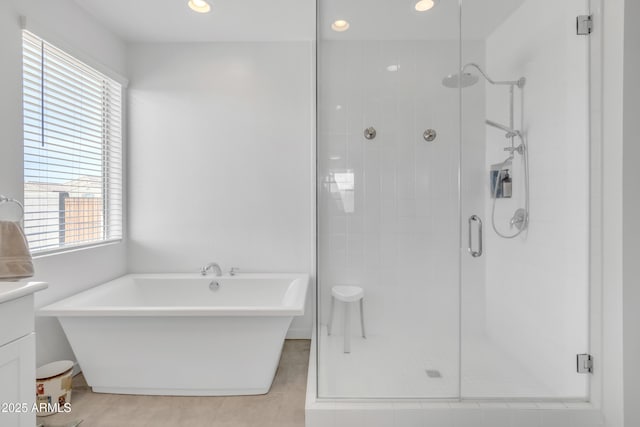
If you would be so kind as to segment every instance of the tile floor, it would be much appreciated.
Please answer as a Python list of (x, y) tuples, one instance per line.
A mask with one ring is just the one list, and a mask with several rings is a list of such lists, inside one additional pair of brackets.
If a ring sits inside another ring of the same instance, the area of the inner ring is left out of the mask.
[(251, 396), (198, 397), (142, 396), (92, 393), (81, 374), (74, 378), (74, 390), (72, 396), (72, 412), (68, 414), (60, 414), (39, 418), (38, 422), (48, 426), (62, 426), (71, 421), (79, 419), (85, 420), (80, 427), (230, 427), (304, 427), (304, 410), (307, 373), (310, 345), (310, 340), (286, 340), (276, 376), (270, 392), (265, 395)]
[[(322, 325), (320, 334), (322, 342), (319, 353), (320, 393), (321, 397), (338, 397), (357, 398), (365, 396), (376, 398), (444, 398), (456, 399), (459, 393), (458, 388), (462, 386), (462, 397), (469, 399), (537, 399), (541, 396), (556, 399), (575, 398), (579, 393), (566, 395), (550, 388), (517, 360), (501, 350), (485, 336), (464, 337), (462, 376), (460, 383), (457, 351), (454, 355), (448, 351), (456, 346), (450, 343), (452, 337), (445, 337), (435, 327), (431, 332), (425, 331), (419, 339), (397, 333), (393, 335), (369, 333), (366, 340), (358, 336), (357, 326), (353, 330), (350, 355), (343, 352), (343, 334), (339, 331), (327, 337), (326, 326)], [(432, 378), (426, 374), (426, 370), (438, 370), (442, 377)], [(586, 390), (586, 378), (582, 389)]]

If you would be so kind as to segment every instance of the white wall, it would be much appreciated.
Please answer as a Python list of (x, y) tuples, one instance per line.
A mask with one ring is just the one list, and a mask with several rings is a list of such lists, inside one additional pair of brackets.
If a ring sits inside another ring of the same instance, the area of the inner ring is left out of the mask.
[[(23, 191), (22, 98), (21, 90), (22, 80), (22, 46), (20, 16), (27, 16), (28, 28), (96, 66), (104, 66), (117, 73), (125, 74), (125, 53), (124, 44), (69, 0), (15, 0), (0, 2), (0, 56), (2, 63), (0, 70), (0, 178), (0, 193), (21, 199)], [(36, 307), (90, 287), (123, 274), (126, 270), (125, 243), (121, 243), (108, 246), (35, 259), (36, 274), (33, 279), (49, 282), (49, 289), (36, 295)], [(60, 359), (75, 359), (56, 319), (38, 319), (36, 324), (37, 342), (37, 365)]]
[(624, 49), (624, 74), (623, 181), (623, 251), (624, 351), (624, 425), (628, 427), (640, 425), (640, 411), (638, 404), (640, 397), (640, 369), (638, 365), (638, 356), (640, 352), (640, 335), (639, 331), (640, 319), (640, 262), (639, 264), (640, 252), (638, 243), (640, 239), (640, 200), (638, 191), (640, 187), (640, 169), (638, 165), (640, 161), (640, 86), (637, 81), (640, 74), (640, 50), (637, 46), (640, 42), (640, 29), (637, 24), (640, 19), (640, 2), (629, 0), (625, 2)]
[(622, 279), (622, 258), (623, 220), (622, 216), (623, 190), (622, 170), (623, 164), (623, 84), (625, 0), (604, 0), (596, 12), (602, 16), (603, 29), (595, 28), (595, 32), (602, 31), (603, 45), (602, 77), (603, 95), (601, 116), (602, 120), (603, 155), (602, 162), (603, 184), (603, 201), (602, 205), (603, 225), (602, 239), (603, 243), (603, 287), (602, 304), (603, 326), (603, 357), (600, 365), (603, 375), (602, 406), (606, 427), (622, 427), (624, 423), (624, 405), (623, 388), (624, 380), (623, 357), (623, 302)]
[[(130, 231), (129, 268), (130, 272), (195, 272), (208, 261), (217, 261), (226, 270), (234, 266), (244, 271), (312, 272), (312, 195), (309, 190), (312, 180), (312, 44), (308, 42), (238, 43), (163, 44), (133, 44), (129, 50), (130, 87), (129, 204)], [(305, 317), (294, 319), (289, 337), (310, 337), (312, 321), (314, 291), (311, 287)]]
[[(516, 89), (515, 127), (523, 130), (528, 144), (530, 173), (530, 226), (526, 232), (514, 239), (502, 239), (490, 228), (492, 202), (486, 203), (487, 240), (487, 331), (492, 340), (548, 388), (548, 395), (562, 397), (586, 397), (586, 377), (575, 372), (575, 354), (588, 351), (589, 263), (589, 191), (588, 38), (575, 35), (575, 16), (587, 12), (586, 1), (528, 0), (487, 39), (487, 73), (497, 80), (514, 80), (525, 75), (527, 81), (523, 91)], [(512, 170), (514, 194), (512, 199), (497, 199), (495, 217), (496, 227), (504, 234), (514, 234), (508, 223), (516, 209), (524, 206), (524, 178), (522, 156), (516, 155)], [(507, 87), (494, 86), (487, 89), (487, 119), (509, 125), (509, 100)], [(487, 174), (489, 164), (502, 162), (508, 155), (502, 150), (509, 142), (502, 131), (487, 127)], [(486, 199), (490, 200), (490, 189), (485, 185)]]

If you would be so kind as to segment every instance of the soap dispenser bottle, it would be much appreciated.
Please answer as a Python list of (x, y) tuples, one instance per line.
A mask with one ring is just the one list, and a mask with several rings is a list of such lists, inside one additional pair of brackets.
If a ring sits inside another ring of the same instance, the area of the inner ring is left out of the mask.
[(503, 178), (501, 182), (501, 190), (502, 197), (507, 198), (511, 198), (512, 196), (512, 179), (509, 174), (509, 170), (506, 170)]

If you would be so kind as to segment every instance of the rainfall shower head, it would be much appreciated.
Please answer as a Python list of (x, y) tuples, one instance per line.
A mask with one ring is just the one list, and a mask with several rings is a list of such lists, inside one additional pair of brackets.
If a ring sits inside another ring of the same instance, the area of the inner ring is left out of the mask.
[(446, 77), (441, 81), (443, 85), (448, 88), (457, 88), (461, 87), (463, 88), (471, 86), (477, 83), (479, 79), (479, 77), (470, 73), (466, 72), (461, 74), (451, 74)]
[(523, 88), (527, 80), (523, 77), (515, 81), (495, 81), (488, 76), (478, 64), (471, 62), (464, 65), (461, 73), (449, 75), (442, 80), (443, 85), (448, 88), (463, 88), (471, 86), (478, 82), (479, 76), (463, 71), (469, 67), (476, 68), (481, 75), (492, 85), (505, 85), (516, 86), (520, 88)]

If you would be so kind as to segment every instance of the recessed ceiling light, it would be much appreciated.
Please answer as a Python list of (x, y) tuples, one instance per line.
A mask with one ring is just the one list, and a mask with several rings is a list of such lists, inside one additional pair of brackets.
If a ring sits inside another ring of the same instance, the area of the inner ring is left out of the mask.
[(188, 6), (193, 10), (196, 12), (201, 13), (208, 13), (211, 9), (209, 4), (206, 1), (202, 0), (189, 0), (188, 2)]
[(436, 0), (420, 0), (416, 2), (414, 7), (416, 11), (421, 12), (427, 11), (431, 9), (435, 6), (436, 2)]
[(333, 22), (331, 25), (332, 30), (336, 31), (337, 32), (343, 32), (349, 29), (349, 22), (340, 19)]

